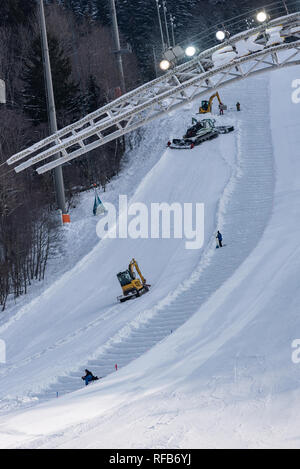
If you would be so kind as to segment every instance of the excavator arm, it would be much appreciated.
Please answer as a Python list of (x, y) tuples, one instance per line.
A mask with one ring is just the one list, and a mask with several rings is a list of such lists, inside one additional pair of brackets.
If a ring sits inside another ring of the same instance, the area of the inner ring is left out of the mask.
[(133, 258), (130, 263), (129, 266), (130, 273), (133, 279), (134, 277), (134, 268), (135, 268), (140, 278), (143, 285), (146, 283), (146, 279), (143, 276), (135, 259)]
[[(199, 110), (199, 113), (207, 113), (211, 112), (212, 108), (212, 104), (215, 97), (218, 99), (220, 105), (222, 103), (218, 92), (217, 92), (210, 96), (208, 103), (207, 101), (203, 101)], [(203, 107), (203, 103), (207, 102), (207, 106), (205, 107)]]
[(209, 100), (209, 107), (210, 111), (209, 112), (211, 111), (212, 103), (214, 98), (217, 97), (217, 98), (219, 102), (219, 104), (221, 104), (221, 100), (218, 92), (217, 92), (211, 96)]

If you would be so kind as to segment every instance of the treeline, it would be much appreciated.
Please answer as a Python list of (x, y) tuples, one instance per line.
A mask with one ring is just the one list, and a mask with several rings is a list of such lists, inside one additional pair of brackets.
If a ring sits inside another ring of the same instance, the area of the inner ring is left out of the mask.
[[(51, 246), (55, 242), (58, 217), (54, 217), (56, 204), (52, 173), (38, 176), (33, 168), (17, 174), (4, 163), (13, 154), (48, 135), (49, 131), (38, 12), (36, 0), (9, 0), (0, 3), (0, 78), (5, 79), (7, 90), (7, 104), (0, 106), (0, 305), (5, 308), (9, 295), (17, 297), (25, 293), (34, 279), (43, 280)], [(83, 16), (62, 1), (49, 1), (45, 8), (58, 123), (59, 129), (114, 99), (120, 83), (114, 52), (114, 45), (109, 25), (96, 20), (92, 13)], [(68, 205), (77, 192), (91, 187), (91, 183), (96, 183), (104, 188), (108, 181), (119, 172), (123, 149), (122, 141), (115, 141), (91, 152), (64, 166), (64, 175)], [(139, 72), (134, 54), (126, 54), (125, 65), (126, 89), (134, 88), (139, 81)]]
[[(156, 0), (115, 0), (117, 9), (119, 26), (124, 38), (130, 43), (138, 59), (139, 66), (144, 80), (153, 79), (162, 53), (160, 30), (158, 21)], [(174, 33), (176, 44), (191, 39), (196, 35), (205, 33), (209, 27), (219, 25), (220, 28), (223, 22), (238, 15), (274, 2), (262, 0), (165, 0), (167, 10), (166, 14), (170, 39), (172, 43), (172, 33), (170, 23), (170, 13), (174, 18), (175, 27)], [(60, 0), (66, 7), (72, 9), (79, 16), (90, 15), (97, 21), (106, 25), (110, 23), (109, 8), (110, 0)], [(166, 32), (162, 5), (163, 0), (159, 0), (163, 30), (166, 43)], [(285, 0), (287, 4), (291, 0)]]

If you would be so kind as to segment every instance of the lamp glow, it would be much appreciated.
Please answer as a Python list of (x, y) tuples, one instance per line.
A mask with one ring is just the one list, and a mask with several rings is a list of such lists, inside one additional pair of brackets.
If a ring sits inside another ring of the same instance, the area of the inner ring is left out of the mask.
[(159, 65), (161, 69), (161, 70), (166, 71), (169, 69), (171, 64), (170, 63), (168, 60), (165, 59), (161, 61)]
[(225, 39), (226, 35), (224, 31), (223, 30), (219, 30), (218, 32), (217, 30), (216, 37), (219, 41), (223, 41)]
[(195, 47), (193, 46), (188, 46), (185, 50), (185, 54), (189, 57), (193, 57), (195, 55), (196, 51)]
[(266, 12), (262, 11), (260, 12), (256, 15), (256, 17), (257, 21), (262, 23), (266, 21), (267, 20), (267, 16)]

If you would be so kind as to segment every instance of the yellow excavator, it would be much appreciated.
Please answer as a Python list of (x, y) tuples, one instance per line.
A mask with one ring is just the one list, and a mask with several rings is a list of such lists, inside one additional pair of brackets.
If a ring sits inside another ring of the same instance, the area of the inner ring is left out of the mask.
[[(146, 282), (146, 280), (143, 276), (135, 259), (133, 258), (130, 262), (127, 270), (116, 274), (122, 288), (123, 294), (124, 295), (117, 297), (120, 302), (128, 301), (127, 300), (138, 297), (145, 293), (149, 291), (150, 284), (149, 286)], [(134, 270), (135, 269), (141, 279), (137, 279)]]
[(216, 92), (210, 97), (208, 101), (207, 100), (203, 100), (199, 109), (199, 113), (201, 114), (206, 113), (210, 113), (212, 109), (212, 104), (215, 97), (218, 99), (219, 103), (223, 105), (223, 108), (225, 111), (226, 107), (223, 103), (222, 103), (218, 92)]

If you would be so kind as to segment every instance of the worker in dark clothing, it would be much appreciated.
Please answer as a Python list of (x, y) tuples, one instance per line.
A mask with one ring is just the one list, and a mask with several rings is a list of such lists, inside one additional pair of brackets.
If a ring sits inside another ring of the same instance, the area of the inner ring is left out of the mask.
[(237, 101), (236, 106), (237, 111), (240, 111), (240, 106), (241, 106), (239, 102), (238, 103)]
[(219, 114), (222, 115), (224, 114), (224, 104), (221, 102), (220, 101), (219, 108)]
[(216, 238), (218, 243), (217, 247), (221, 248), (222, 246), (222, 235), (219, 230), (218, 230)]
[(99, 379), (98, 377), (93, 375), (89, 370), (85, 369), (85, 374), (86, 375), (82, 376), (82, 380), (84, 380), (86, 385), (86, 386), (90, 383), (88, 382), (94, 381)]

